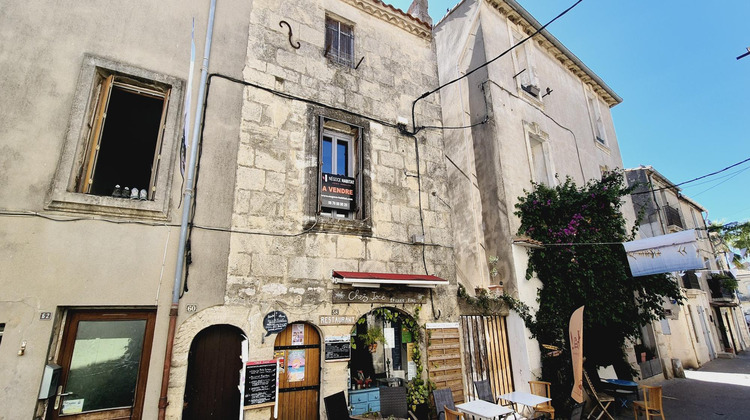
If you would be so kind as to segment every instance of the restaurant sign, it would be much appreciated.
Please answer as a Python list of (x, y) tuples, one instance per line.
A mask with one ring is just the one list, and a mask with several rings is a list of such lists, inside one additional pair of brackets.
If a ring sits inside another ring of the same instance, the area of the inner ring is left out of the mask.
[(321, 191), (322, 207), (351, 211), (355, 209), (354, 201), (355, 191), (355, 179), (350, 177), (339, 175), (324, 173), (322, 174)]
[(392, 291), (380, 289), (358, 288), (344, 289), (334, 290), (332, 294), (332, 303), (375, 303), (398, 304), (424, 304), (426, 301), (426, 296), (423, 292), (399, 290), (397, 291)]

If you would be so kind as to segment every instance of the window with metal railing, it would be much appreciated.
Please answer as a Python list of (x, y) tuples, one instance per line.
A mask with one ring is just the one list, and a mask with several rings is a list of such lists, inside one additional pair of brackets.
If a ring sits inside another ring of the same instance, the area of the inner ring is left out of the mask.
[(674, 207), (668, 205), (663, 207), (666, 215), (667, 223), (668, 226), (677, 226), (680, 228), (684, 229), (684, 225), (683, 223), (678, 209)]

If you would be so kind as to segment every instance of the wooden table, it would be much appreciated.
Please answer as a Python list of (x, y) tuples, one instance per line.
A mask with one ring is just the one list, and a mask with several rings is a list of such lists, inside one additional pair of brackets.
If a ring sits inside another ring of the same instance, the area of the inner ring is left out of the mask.
[(544, 397), (529, 393), (525, 392), (519, 392), (515, 391), (510, 393), (504, 394), (499, 396), (500, 399), (513, 403), (515, 409), (518, 413), (517, 403), (529, 408), (533, 409), (533, 407), (539, 404), (547, 402), (552, 400), (550, 398)]
[(510, 408), (491, 403), (483, 400), (476, 400), (456, 405), (456, 409), (466, 414), (468, 414), (482, 418), (488, 419), (492, 419), (496, 417), (503, 417), (515, 413)]

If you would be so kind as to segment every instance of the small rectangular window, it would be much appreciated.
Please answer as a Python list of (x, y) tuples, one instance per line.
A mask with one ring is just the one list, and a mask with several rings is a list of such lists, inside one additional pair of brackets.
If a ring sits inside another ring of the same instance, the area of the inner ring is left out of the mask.
[(334, 218), (349, 219), (357, 218), (361, 207), (361, 154), (360, 128), (321, 117), (320, 153), (319, 190), (319, 214)]
[(325, 56), (332, 61), (352, 68), (354, 64), (354, 39), (353, 26), (327, 16), (326, 21)]
[(598, 101), (592, 96), (590, 94), (588, 97), (589, 113), (590, 111), (591, 122), (594, 133), (595, 138), (597, 142), (601, 144), (606, 146), (607, 144), (604, 126)]
[[(535, 99), (540, 99), (540, 91), (539, 82), (536, 69), (531, 40), (529, 40), (513, 49), (513, 54), (516, 65), (516, 73), (515, 77), (522, 91)], [(515, 45), (522, 41), (525, 37), (519, 33), (514, 31), (512, 34), (513, 44)]]
[[(125, 76), (100, 74), (97, 99), (92, 116), (91, 129), (85, 155), (76, 184), (77, 191), (86, 194), (126, 198), (153, 199), (156, 178), (169, 96), (169, 89), (164, 89), (131, 79)], [(126, 187), (129, 192), (125, 197)]]
[(4, 334), (5, 324), (6, 323), (0, 323), (0, 343), (1, 345), (3, 334)]

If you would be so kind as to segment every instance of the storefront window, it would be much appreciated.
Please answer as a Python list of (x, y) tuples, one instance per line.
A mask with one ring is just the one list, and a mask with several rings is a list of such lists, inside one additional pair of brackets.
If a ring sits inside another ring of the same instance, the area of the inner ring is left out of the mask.
[(353, 342), (352, 355), (350, 363), (350, 389), (363, 389), (387, 385), (402, 386), (409, 380), (416, 376), (416, 366), (413, 361), (413, 349), (416, 344), (409, 325), (416, 325), (412, 317), (395, 309), (387, 308), (378, 308), (359, 318), (352, 333)]

